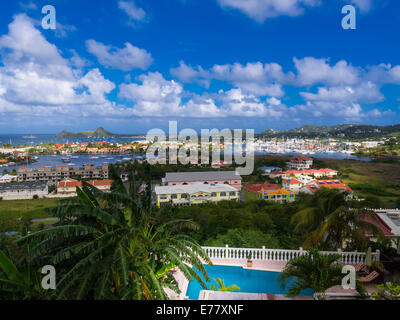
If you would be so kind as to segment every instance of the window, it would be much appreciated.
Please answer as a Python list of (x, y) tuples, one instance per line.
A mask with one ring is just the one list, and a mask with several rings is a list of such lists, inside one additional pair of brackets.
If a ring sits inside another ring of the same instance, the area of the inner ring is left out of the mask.
[(231, 196), (235, 196), (236, 194), (236, 192), (230, 192), (229, 195)]
[(176, 194), (172, 194), (174, 195), (171, 195), (171, 199), (177, 199), (177, 195)]
[(225, 181), (224, 184), (229, 184), (229, 182), (227, 181)]
[(181, 199), (187, 199), (188, 197), (188, 195), (186, 194), (181, 194)]
[(204, 184), (208, 184), (207, 180), (205, 183), (204, 181)]
[(287, 195), (283, 195), (283, 198), (287, 198)]
[(188, 185), (188, 183), (184, 182), (183, 185)]
[(160, 199), (163, 200), (165, 200), (169, 197), (166, 195), (160, 195)]
[(293, 198), (295, 196), (292, 194), (291, 193), (290, 198)]
[(213, 192), (212, 194), (211, 192), (211, 197), (216, 197), (217, 195), (217, 193)]
[(226, 192), (220, 192), (220, 196), (223, 197), (227, 196), (226, 195)]

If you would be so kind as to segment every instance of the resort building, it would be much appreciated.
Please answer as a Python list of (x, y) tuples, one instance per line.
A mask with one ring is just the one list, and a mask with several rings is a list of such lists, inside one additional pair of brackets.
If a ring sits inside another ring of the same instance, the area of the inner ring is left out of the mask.
[(258, 192), (259, 194), (259, 199), (269, 200), (270, 201), (274, 201), (278, 203), (283, 203), (294, 202), (295, 200), (295, 192), (288, 190), (287, 191), (285, 188), (281, 188), (277, 190), (262, 190)]
[(339, 180), (316, 180), (311, 183), (306, 185), (301, 188), (300, 192), (311, 194), (314, 194), (318, 189), (323, 188), (335, 189), (340, 190), (340, 191), (349, 193), (352, 198), (353, 192), (353, 190), (347, 185), (343, 183)]
[[(76, 187), (82, 187), (82, 182), (74, 179), (66, 179), (59, 182), (58, 181), (57, 188), (57, 193), (60, 194), (76, 194)], [(91, 180), (86, 182), (92, 185), (100, 190), (105, 192), (109, 192), (111, 190), (112, 180)]]
[(282, 182), (282, 186), (286, 189), (294, 192), (297, 194), (303, 186), (303, 183), (295, 178), (287, 178), (289, 179), (284, 179)]
[(17, 180), (17, 177), (15, 176), (10, 175), (6, 174), (7, 175), (0, 176), (0, 183), (6, 183), (11, 182)]
[(257, 195), (257, 199), (262, 199), (271, 201), (275, 201), (281, 203), (291, 202), (295, 201), (295, 192), (285, 189), (278, 185), (267, 182), (263, 184), (249, 184), (245, 185), (244, 190), (248, 191)]
[(154, 189), (157, 201), (157, 206), (160, 206), (164, 204), (171, 204), (177, 206), (197, 204), (212, 202), (216, 202), (224, 200), (228, 200), (239, 201), (239, 191), (235, 188), (226, 184), (213, 184), (193, 183), (191, 184), (183, 185), (161, 186), (156, 186)]
[(309, 169), (312, 167), (313, 163), (313, 159), (309, 157), (299, 156), (293, 158), (289, 161), (286, 164), (289, 170), (304, 170)]
[(170, 186), (189, 185), (199, 183), (206, 185), (217, 184), (223, 184), (231, 186), (237, 190), (237, 191), (241, 191), (241, 183), (242, 179), (241, 176), (234, 171), (211, 171), (209, 172), (182, 172), (166, 173), (166, 177), (162, 179), (162, 184), (165, 186)]
[(270, 178), (283, 177), (281, 178), (295, 177), (297, 178), (301, 176), (301, 175), (306, 176), (318, 178), (326, 177), (330, 178), (334, 177), (338, 175), (338, 171), (332, 169), (326, 168), (322, 169), (311, 169), (303, 170), (299, 171), (299, 170), (277, 171), (272, 171), (271, 173), (267, 174)]
[(0, 197), (3, 200), (26, 200), (31, 199), (35, 196), (42, 198), (47, 196), (49, 192), (48, 191), (48, 186), (46, 182), (36, 181), (38, 182), (18, 182), (4, 183), (0, 184)]
[(51, 184), (57, 184), (57, 182), (67, 179), (108, 179), (109, 173), (108, 169), (108, 165), (97, 167), (90, 165), (85, 165), (82, 167), (71, 167), (67, 165), (60, 165), (55, 168), (43, 167), (38, 167), (38, 169), (29, 169), (26, 167), (20, 167), (18, 170), (18, 182), (41, 181), (47, 181)]

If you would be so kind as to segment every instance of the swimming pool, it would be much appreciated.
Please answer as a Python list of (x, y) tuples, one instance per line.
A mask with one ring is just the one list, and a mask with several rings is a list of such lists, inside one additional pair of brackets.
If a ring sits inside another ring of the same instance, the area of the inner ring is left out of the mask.
[[(240, 292), (255, 293), (286, 294), (287, 291), (282, 290), (279, 284), (278, 279), (279, 272), (266, 271), (243, 269), (242, 267), (228, 266), (212, 266), (204, 265), (211, 281), (206, 285), (217, 284), (211, 279), (216, 278), (221, 278), (227, 287), (233, 284), (239, 286)], [(197, 281), (190, 281), (188, 287), (186, 294), (190, 300), (197, 300), (200, 292), (203, 289)], [(314, 291), (306, 289), (302, 291), (300, 295), (303, 296), (312, 296)], [(290, 288), (290, 281), (288, 285)]]

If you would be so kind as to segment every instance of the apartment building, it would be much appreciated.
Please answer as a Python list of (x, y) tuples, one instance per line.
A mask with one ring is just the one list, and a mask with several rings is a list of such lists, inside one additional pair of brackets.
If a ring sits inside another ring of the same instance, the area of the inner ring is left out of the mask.
[(18, 182), (48, 181), (49, 184), (56, 185), (60, 181), (67, 179), (85, 179), (83, 180), (92, 179), (108, 179), (109, 175), (108, 165), (97, 167), (90, 165), (85, 165), (82, 167), (71, 167), (67, 165), (60, 165), (55, 168), (43, 167), (39, 167), (36, 169), (30, 169), (26, 167), (20, 167), (18, 170)]
[(196, 183), (201, 183), (205, 185), (218, 184), (222, 184), (229, 185), (236, 189), (237, 191), (241, 191), (241, 183), (242, 179), (241, 176), (234, 171), (211, 171), (209, 172), (180, 172), (166, 173), (166, 177), (162, 179), (162, 185), (167, 186), (190, 185)]
[(210, 202), (216, 202), (224, 200), (239, 201), (239, 191), (235, 188), (226, 184), (213, 184), (193, 183), (191, 184), (184, 185), (160, 186), (156, 186), (154, 189), (157, 201), (157, 206), (168, 204), (178, 206), (200, 204)]
[[(59, 182), (58, 181), (57, 188), (57, 193), (60, 194), (76, 194), (76, 187), (82, 187), (82, 182), (74, 179), (66, 179)], [(85, 181), (88, 183), (102, 191), (107, 192), (111, 191), (112, 180), (91, 180), (89, 181)]]
[(47, 182), (39, 181), (33, 182), (18, 182), (4, 183), (0, 184), (0, 197), (3, 200), (26, 200), (31, 199), (35, 196), (42, 198), (48, 195), (48, 187)]
[(309, 157), (299, 156), (293, 158), (288, 162), (286, 163), (289, 170), (304, 170), (309, 169), (312, 167), (313, 163), (313, 159)]

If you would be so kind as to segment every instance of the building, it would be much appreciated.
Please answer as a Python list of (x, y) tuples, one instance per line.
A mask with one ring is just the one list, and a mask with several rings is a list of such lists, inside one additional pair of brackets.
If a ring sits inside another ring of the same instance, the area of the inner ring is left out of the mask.
[(48, 181), (49, 184), (56, 185), (60, 181), (67, 179), (80, 179), (84, 180), (91, 179), (108, 179), (109, 176), (108, 165), (97, 167), (90, 165), (85, 165), (82, 167), (71, 167), (67, 165), (60, 165), (55, 168), (43, 167), (38, 167), (38, 169), (30, 169), (26, 167), (20, 167), (18, 170), (18, 182), (44, 181)]
[(334, 177), (338, 175), (338, 171), (332, 169), (326, 168), (322, 169), (309, 169), (298, 171), (300, 170), (290, 170), (281, 172), (277, 171), (272, 171), (268, 176), (272, 178), (281, 177), (283, 178), (294, 177), (298, 178), (302, 175), (303, 176), (308, 176), (318, 178), (326, 177), (330, 178)]
[(264, 190), (277, 190), (281, 188), (280, 186), (276, 184), (272, 184), (268, 182), (266, 182), (262, 184), (247, 184), (244, 186), (244, 190), (257, 194), (259, 191)]
[(291, 160), (286, 163), (289, 170), (304, 170), (309, 169), (312, 167), (313, 163), (313, 159), (309, 157), (299, 156), (292, 158)]
[(278, 167), (268, 166), (270, 167), (261, 167), (257, 169), (262, 172), (265, 175), (267, 175), (271, 173), (272, 172), (278, 171), (282, 171), (282, 169)]
[(282, 182), (282, 186), (286, 189), (294, 192), (297, 194), (303, 186), (303, 183), (297, 179), (295, 178), (287, 178), (289, 179), (284, 179)]
[(235, 188), (227, 184), (214, 184), (192, 183), (187, 185), (157, 186), (154, 189), (157, 201), (157, 206), (161, 206), (166, 204), (170, 204), (177, 206), (189, 205), (216, 202), (224, 200), (239, 201), (239, 191)]
[(321, 188), (337, 189), (338, 190), (349, 193), (350, 197), (354, 196), (353, 195), (353, 190), (347, 185), (343, 183), (339, 180), (316, 180), (306, 185), (301, 188), (300, 192), (311, 194), (313, 194), (319, 190)]
[[(82, 187), (82, 182), (74, 179), (65, 179), (57, 183), (57, 193), (60, 194), (76, 194), (76, 187)], [(112, 180), (91, 180), (86, 182), (94, 186), (100, 190), (105, 192), (109, 192), (111, 190)]]
[(261, 190), (257, 193), (259, 194), (259, 199), (269, 200), (270, 201), (274, 201), (278, 203), (285, 203), (294, 202), (295, 200), (295, 194), (293, 191), (287, 190), (284, 188), (280, 188), (276, 190)]
[(236, 190), (241, 191), (241, 183), (242, 179), (241, 176), (234, 171), (211, 171), (209, 172), (182, 172), (166, 173), (166, 177), (162, 179), (162, 184), (165, 186), (188, 185), (196, 183), (201, 183), (206, 185), (217, 184), (224, 184), (229, 185), (235, 188)]
[(9, 175), (5, 174), (7, 175), (0, 176), (0, 183), (5, 183), (12, 182), (18, 179), (17, 178), (16, 176)]
[(271, 201), (275, 201), (281, 203), (291, 202), (295, 201), (295, 192), (285, 189), (278, 185), (267, 182), (263, 184), (248, 184), (244, 186), (244, 190), (251, 192), (256, 194), (258, 199), (262, 199)]
[(25, 200), (32, 199), (36, 196), (40, 198), (45, 198), (48, 194), (48, 186), (46, 182), (40, 181), (36, 181), (34, 182), (18, 182), (4, 183), (0, 184), (0, 197), (3, 200)]

